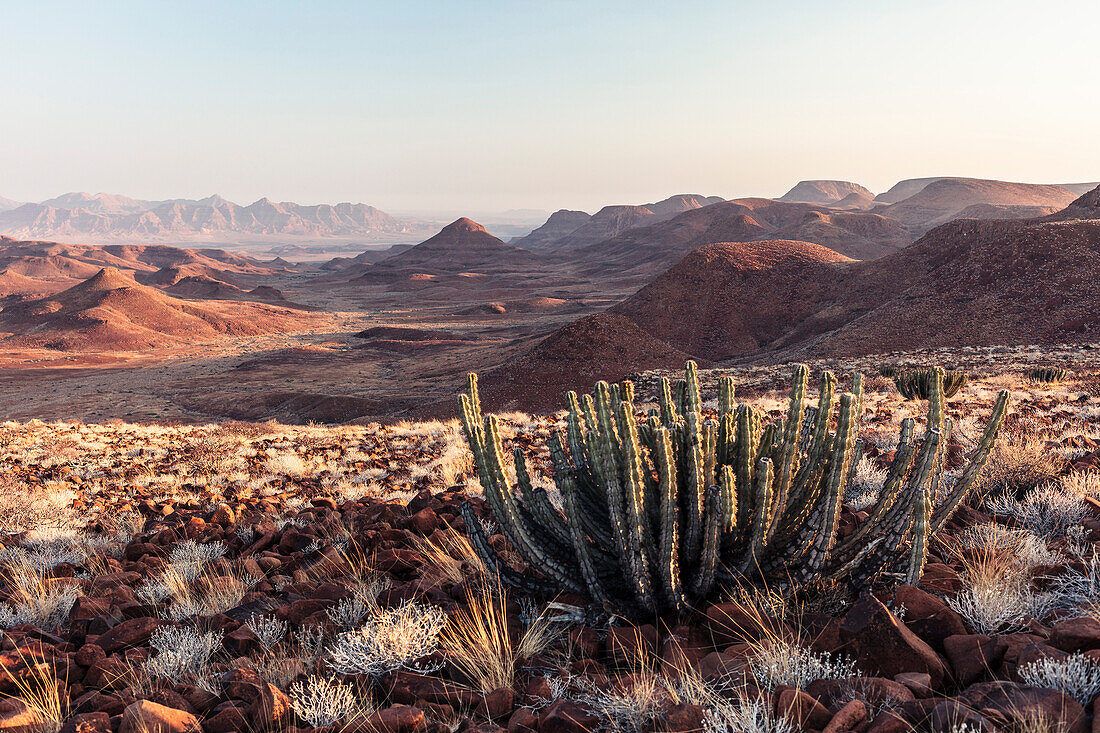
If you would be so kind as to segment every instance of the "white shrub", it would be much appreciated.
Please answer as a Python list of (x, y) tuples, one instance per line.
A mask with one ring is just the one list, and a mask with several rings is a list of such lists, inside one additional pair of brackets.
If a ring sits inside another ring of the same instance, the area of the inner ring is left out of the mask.
[(1057, 607), (1065, 609), (1094, 609), (1100, 606), (1100, 558), (1093, 556), (1086, 562), (1084, 571), (1072, 570), (1052, 578), (1050, 584), (1049, 591), (1056, 599)]
[(1062, 557), (1049, 549), (1044, 539), (1027, 529), (1011, 529), (992, 522), (970, 526), (956, 537), (963, 548), (980, 550), (986, 552), (1016, 556), (1024, 565), (1031, 566), (1043, 564), (1057, 564), (1062, 562)]
[(1046, 537), (1057, 537), (1064, 536), (1086, 516), (1086, 506), (1081, 497), (1057, 486), (1048, 485), (1030, 492), (1021, 500), (1008, 493), (997, 495), (987, 501), (987, 508), (998, 515), (1012, 518), (1035, 534)]
[(887, 471), (875, 464), (874, 460), (866, 456), (860, 456), (856, 464), (852, 479), (845, 493), (845, 502), (858, 511), (869, 508), (878, 500), (887, 476)]
[(19, 593), (18, 599), (9, 604), (0, 605), (0, 627), (7, 628), (21, 624), (30, 624), (44, 630), (53, 630), (66, 622), (70, 611), (75, 602), (82, 594), (80, 588), (70, 583), (52, 583), (40, 585), (41, 591), (35, 595)]
[(788, 719), (775, 716), (767, 697), (760, 699), (743, 699), (713, 706), (706, 711), (703, 721), (703, 729), (705, 733), (797, 733), (797, 729)]
[(305, 666), (312, 667), (323, 652), (325, 639), (324, 628), (320, 625), (301, 626), (294, 634), (298, 647), (299, 658)]
[(325, 614), (335, 623), (345, 629), (353, 629), (368, 611), (368, 605), (359, 595), (353, 595), (338, 602), (336, 606), (329, 608)]
[(588, 691), (577, 699), (597, 714), (607, 719), (609, 725), (609, 729), (623, 733), (638, 733), (647, 727), (660, 716), (668, 695), (667, 683), (665, 679), (654, 674), (639, 674), (633, 676), (629, 684), (619, 684), (603, 689), (589, 683), (584, 686)]
[(359, 708), (352, 686), (339, 684), (324, 678), (311, 675), (306, 680), (297, 682), (288, 690), (292, 708), (300, 719), (315, 728), (328, 726), (357, 717)]
[(188, 580), (192, 580), (200, 576), (206, 564), (225, 556), (228, 547), (220, 541), (204, 545), (199, 544), (189, 539), (178, 543), (173, 548), (169, 556), (169, 562), (174, 566), (181, 576)]
[(190, 627), (160, 627), (153, 634), (150, 640), (150, 645), (157, 653), (146, 662), (146, 669), (153, 676), (168, 679), (174, 679), (186, 675), (201, 676), (206, 669), (214, 653), (221, 648), (223, 636), (222, 632), (200, 632)]
[(374, 610), (363, 626), (358, 629), (340, 634), (328, 650), (328, 665), (336, 671), (345, 674), (367, 674), (373, 676), (403, 668), (408, 668), (417, 660), (435, 651), (438, 637), (446, 621), (446, 616), (438, 607), (413, 603), (407, 603), (391, 610)]
[(834, 659), (826, 654), (819, 654), (798, 645), (777, 639), (763, 641), (754, 651), (749, 661), (749, 667), (759, 686), (763, 689), (771, 689), (778, 685), (788, 685), (801, 688), (814, 681), (824, 679), (840, 679), (859, 675), (853, 662), (847, 659)]
[(1062, 487), (1068, 492), (1074, 495), (1082, 497), (1091, 497), (1095, 498), (1100, 497), (1100, 471), (1092, 470), (1085, 471), (1075, 471), (1062, 478)]
[(247, 626), (257, 636), (264, 648), (270, 651), (278, 645), (287, 634), (288, 626), (286, 622), (271, 616), (253, 615), (245, 622)]
[(1075, 653), (1063, 659), (1047, 657), (1032, 662), (1021, 667), (1018, 673), (1022, 681), (1030, 685), (1059, 690), (1083, 705), (1088, 705), (1100, 692), (1100, 662), (1081, 653)]
[(1016, 570), (995, 575), (978, 577), (972, 574), (964, 577), (968, 585), (954, 597), (947, 600), (948, 605), (968, 622), (977, 633), (990, 635), (998, 633), (1008, 633), (1023, 630), (1023, 623), (1028, 615), (1041, 620), (1056, 606), (1057, 598), (1054, 593), (1035, 593), (1031, 591), (1024, 576)]

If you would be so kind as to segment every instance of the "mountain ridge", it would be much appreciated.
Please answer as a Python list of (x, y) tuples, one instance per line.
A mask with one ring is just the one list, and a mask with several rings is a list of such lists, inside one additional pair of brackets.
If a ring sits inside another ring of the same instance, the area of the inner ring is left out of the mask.
[(367, 204), (349, 203), (305, 205), (289, 202), (275, 202), (265, 197), (247, 205), (236, 204), (216, 194), (200, 199), (139, 200), (115, 194), (71, 192), (39, 203), (25, 203), (7, 210), (0, 206), (0, 233), (23, 239), (50, 239), (86, 236), (128, 238), (183, 236), (207, 236), (216, 234), (310, 236), (326, 237), (413, 233), (423, 231), (425, 224), (414, 220), (399, 219)]

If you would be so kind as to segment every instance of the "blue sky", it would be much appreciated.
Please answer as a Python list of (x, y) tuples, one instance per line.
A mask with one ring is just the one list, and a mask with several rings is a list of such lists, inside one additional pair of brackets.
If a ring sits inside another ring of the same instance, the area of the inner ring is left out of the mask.
[(679, 192), (778, 195), (800, 178), (843, 178), (881, 191), (901, 177), (961, 175), (1044, 182), (1100, 180), (1100, 147), (1095, 138), (1100, 102), (1094, 82), (1100, 10), (1094, 2), (713, 2), (261, 2), (0, 2), (0, 196), (35, 201), (69, 190), (107, 191), (143, 198), (197, 197), (216, 192), (234, 200), (361, 201), (394, 211), (595, 208), (607, 203), (641, 203)]

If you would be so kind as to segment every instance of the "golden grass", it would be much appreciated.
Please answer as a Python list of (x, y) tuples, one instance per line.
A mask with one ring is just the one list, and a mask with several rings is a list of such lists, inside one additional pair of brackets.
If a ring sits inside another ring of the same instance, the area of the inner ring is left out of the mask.
[(462, 583), (467, 578), (467, 570), (475, 577), (488, 577), (488, 570), (483, 561), (472, 547), (466, 535), (448, 526), (431, 537), (424, 538), (416, 536), (412, 538), (412, 549), (424, 555), (427, 561), (424, 565), (426, 573), (452, 584)]
[(439, 647), (475, 688), (484, 693), (503, 688), (511, 688), (518, 664), (544, 651), (552, 642), (556, 635), (547, 616), (543, 614), (533, 621), (519, 639), (514, 639), (508, 625), (507, 597), (498, 584), (485, 583), (467, 596), (467, 605), (449, 618), (439, 637)]
[(57, 733), (69, 715), (68, 692), (67, 680), (58, 679), (54, 668), (44, 663), (33, 664), (19, 653), (21, 661), (29, 667), (30, 674), (24, 675), (12, 675), (8, 677), (16, 689), (16, 694), (4, 696), (23, 702), (34, 720), (34, 733)]

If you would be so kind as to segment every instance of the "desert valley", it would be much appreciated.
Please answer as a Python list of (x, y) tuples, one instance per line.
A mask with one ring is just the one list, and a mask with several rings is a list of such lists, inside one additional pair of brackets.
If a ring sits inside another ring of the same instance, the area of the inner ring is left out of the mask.
[[(69, 194), (57, 200), (77, 203), (62, 216), (31, 203), (0, 214), (0, 228), (11, 227), (0, 242), (0, 410), (7, 418), (168, 419), (196, 422), (224, 418), (302, 423), (452, 416), (452, 397), (468, 371), (483, 372), (487, 404), (508, 410), (553, 409), (566, 391), (695, 358), (706, 365), (775, 364), (820, 356), (857, 356), (945, 347), (1089, 342), (1095, 326), (1094, 268), (1098, 202), (1094, 184), (1056, 186), (944, 178), (903, 181), (876, 197), (857, 183), (806, 180), (776, 199), (680, 195), (646, 205), (609, 205), (595, 213), (559, 210), (527, 235), (505, 242), (466, 217), (417, 242), (377, 247), (321, 262), (263, 259), (221, 249), (145, 244), (132, 223), (98, 215), (98, 205), (126, 209), (115, 197)], [(211, 205), (197, 230), (227, 239), (257, 226), (238, 211), (220, 219)], [(388, 233), (404, 224), (368, 206)], [(124, 244), (86, 244), (84, 237), (112, 236)], [(46, 379), (54, 389), (27, 390)]]
[[(465, 733), (647, 733), (1087, 731), (1100, 724), (1100, 555), (1100, 184), (1039, 185), (941, 177), (903, 181), (878, 196), (853, 182), (804, 180), (778, 199), (679, 195), (654, 203), (555, 213), (528, 233), (505, 241), (464, 217), (415, 242), (394, 242), (322, 261), (253, 256), (242, 250), (143, 242), (150, 219), (10, 209), (0, 248), (0, 386), (3, 554), (0, 729), (21, 733)], [(191, 214), (202, 236), (246, 233), (256, 220)], [(68, 195), (65, 200), (118, 206), (117, 197)], [(392, 235), (391, 217), (370, 209)]]

